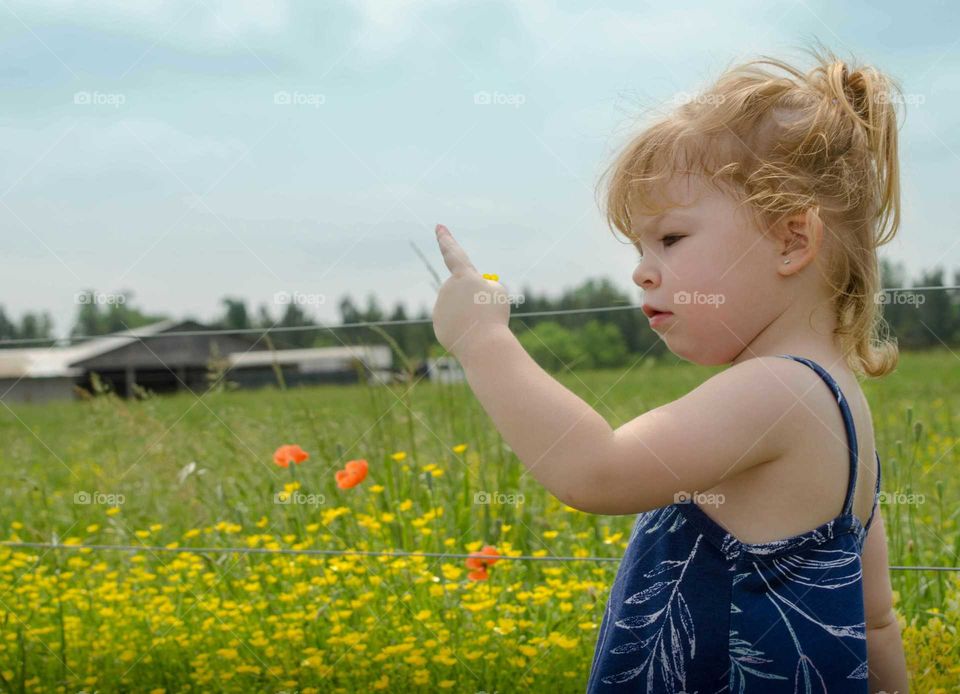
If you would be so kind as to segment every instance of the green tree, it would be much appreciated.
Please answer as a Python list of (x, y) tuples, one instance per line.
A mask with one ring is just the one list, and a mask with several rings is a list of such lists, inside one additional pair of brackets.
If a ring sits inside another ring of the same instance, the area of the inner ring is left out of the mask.
[(518, 335), (518, 339), (523, 347), (542, 368), (549, 371), (559, 371), (568, 367), (573, 368), (583, 358), (584, 354), (580, 344), (573, 332), (556, 322), (548, 321), (540, 323), (532, 328)]
[[(17, 326), (11, 321), (8, 318), (3, 307), (0, 305), (0, 340), (5, 340), (16, 339), (18, 336)], [(16, 345), (8, 345), (12, 347)]]
[(585, 325), (576, 335), (578, 339), (583, 359), (580, 363), (584, 368), (609, 368), (625, 366), (628, 359), (628, 352), (624, 338), (616, 324), (608, 323), (592, 320)]
[(27, 312), (22, 316), (19, 332), (20, 337), (26, 339), (47, 339), (52, 337), (53, 325), (52, 318), (48, 313), (36, 314), (31, 312)]
[(225, 306), (225, 312), (222, 318), (218, 322), (219, 326), (225, 329), (249, 329), (251, 325), (245, 301), (241, 299), (235, 299), (228, 297), (221, 299), (221, 304)]
[(127, 291), (114, 294), (102, 294), (89, 289), (78, 294), (77, 301), (79, 305), (77, 317), (70, 335), (102, 335), (144, 326), (164, 320), (167, 316), (147, 314), (131, 305), (132, 292)]

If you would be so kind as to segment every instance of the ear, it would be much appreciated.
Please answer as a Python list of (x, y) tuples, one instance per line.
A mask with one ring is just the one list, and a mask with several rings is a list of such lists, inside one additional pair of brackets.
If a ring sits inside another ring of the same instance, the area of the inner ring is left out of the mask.
[(811, 207), (803, 211), (785, 216), (774, 226), (778, 263), (777, 272), (783, 276), (789, 276), (798, 272), (815, 260), (824, 241), (824, 225), (819, 213), (819, 207)]

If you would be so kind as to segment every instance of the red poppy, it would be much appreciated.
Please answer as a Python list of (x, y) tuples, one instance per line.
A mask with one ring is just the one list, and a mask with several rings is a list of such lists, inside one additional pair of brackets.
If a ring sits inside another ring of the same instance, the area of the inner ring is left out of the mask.
[(468, 578), (475, 581), (486, 580), (490, 577), (489, 576), (485, 568), (482, 568), (468, 573)]
[(471, 580), (486, 580), (488, 577), (487, 568), (498, 561), (499, 553), (494, 546), (487, 545), (482, 548), (480, 552), (474, 552), (465, 560), (467, 568), (472, 569), (468, 576)]
[(368, 470), (368, 464), (366, 460), (362, 459), (347, 461), (344, 469), (336, 472), (335, 477), (337, 484), (340, 489), (349, 489), (358, 485), (366, 478)]
[(293, 444), (279, 446), (275, 452), (273, 457), (276, 464), (281, 467), (285, 468), (289, 467), (290, 461), (298, 465), (309, 458), (309, 454), (302, 449), (299, 445)]

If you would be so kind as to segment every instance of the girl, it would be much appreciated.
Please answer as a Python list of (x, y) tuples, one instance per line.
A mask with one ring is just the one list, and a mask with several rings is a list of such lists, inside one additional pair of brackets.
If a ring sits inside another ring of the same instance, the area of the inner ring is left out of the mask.
[(890, 586), (884, 520), (877, 510), (881, 471), (868, 408), (857, 376), (883, 377), (896, 367), (896, 344), (880, 338), (878, 247), (892, 239), (899, 225), (896, 82), (871, 67), (850, 67), (828, 51), (812, 51), (816, 65), (805, 73), (777, 59), (763, 57), (726, 71), (712, 87), (634, 137), (608, 170), (607, 220), (634, 244), (641, 257), (632, 279), (644, 292), (643, 312), (672, 353), (696, 364), (731, 366), (680, 399), (649, 411), (615, 430), (598, 413), (542, 370), (508, 329), (509, 305), (503, 286), (480, 275), (446, 228), (438, 224), (436, 235), (451, 277), (441, 286), (432, 317), (437, 340), (461, 362), (470, 386), (502, 435), (531, 474), (561, 501), (585, 513), (638, 514), (602, 620), (588, 684), (589, 692), (908, 692), (905, 660)]

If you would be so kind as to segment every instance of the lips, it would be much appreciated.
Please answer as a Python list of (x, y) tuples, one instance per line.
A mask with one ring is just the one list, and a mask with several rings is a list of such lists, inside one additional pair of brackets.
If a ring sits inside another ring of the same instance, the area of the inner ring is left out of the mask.
[(648, 304), (645, 304), (641, 307), (644, 313), (650, 320), (657, 315), (664, 314), (673, 314), (669, 311), (663, 311), (654, 307), (653, 307)]

